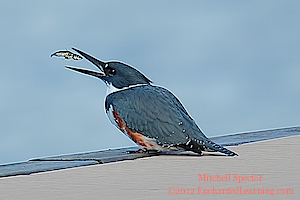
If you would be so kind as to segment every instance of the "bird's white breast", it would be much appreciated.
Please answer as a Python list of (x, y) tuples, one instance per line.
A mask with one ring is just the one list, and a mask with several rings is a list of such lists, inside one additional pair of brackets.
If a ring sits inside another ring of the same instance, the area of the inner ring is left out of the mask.
[(111, 123), (117, 127), (118, 128), (119, 128), (115, 120), (113, 113), (113, 107), (114, 106), (110, 105), (108, 111), (107, 109), (106, 113)]

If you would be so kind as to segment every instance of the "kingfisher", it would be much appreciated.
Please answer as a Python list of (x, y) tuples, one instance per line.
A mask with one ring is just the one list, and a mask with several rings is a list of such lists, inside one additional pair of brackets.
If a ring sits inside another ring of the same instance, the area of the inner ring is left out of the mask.
[(107, 85), (107, 95), (105, 101), (105, 110), (108, 117), (113, 124), (140, 147), (140, 152), (165, 152), (176, 151), (193, 152), (202, 155), (202, 151), (215, 152), (220, 152), (228, 156), (237, 156), (237, 154), (215, 143), (205, 136), (196, 123), (189, 114), (177, 97), (168, 90), (162, 87), (153, 85), (151, 80), (136, 69), (126, 64), (117, 61), (105, 62), (99, 60), (78, 49), (72, 48), (74, 50), (96, 66), (100, 72), (66, 66), (69, 69), (99, 78)]

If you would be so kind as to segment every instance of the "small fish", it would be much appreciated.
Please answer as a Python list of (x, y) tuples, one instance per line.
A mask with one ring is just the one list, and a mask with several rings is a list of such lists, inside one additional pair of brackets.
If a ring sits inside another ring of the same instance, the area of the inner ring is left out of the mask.
[(82, 58), (81, 56), (73, 53), (67, 50), (62, 50), (64, 51), (58, 51), (52, 54), (51, 57), (54, 56), (61, 57), (65, 57), (63, 58), (68, 59), (81, 60)]

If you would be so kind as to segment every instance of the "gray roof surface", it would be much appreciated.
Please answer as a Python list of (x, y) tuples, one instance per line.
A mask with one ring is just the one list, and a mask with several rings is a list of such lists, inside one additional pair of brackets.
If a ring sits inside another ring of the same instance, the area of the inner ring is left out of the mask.
[[(49, 157), (42, 158), (32, 159), (27, 162), (23, 162), (3, 165), (0, 165), (0, 177), (4, 177), (20, 175), (28, 175), (34, 173), (56, 170), (90, 165), (101, 164), (120, 161), (125, 160), (131, 160), (143, 157), (155, 156), (169, 154), (179, 154), (183, 153), (182, 151), (176, 152), (164, 152), (159, 154), (151, 153), (128, 153), (128, 151), (134, 151), (139, 149), (136, 147), (129, 147), (131, 148), (112, 149), (93, 152), (64, 155)], [(215, 137), (209, 138), (218, 144), (225, 146), (231, 146), (260, 141), (267, 140), (289, 136), (300, 135), (300, 126), (296, 127), (284, 128), (269, 130), (259, 131), (244, 133), (221, 136)]]

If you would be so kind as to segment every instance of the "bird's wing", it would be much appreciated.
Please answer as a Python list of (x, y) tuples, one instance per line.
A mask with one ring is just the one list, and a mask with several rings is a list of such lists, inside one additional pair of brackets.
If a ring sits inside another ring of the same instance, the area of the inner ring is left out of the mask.
[(140, 133), (150, 138), (155, 138), (159, 144), (182, 144), (187, 142), (191, 138), (195, 138), (203, 140), (207, 140), (207, 139), (176, 97), (172, 93), (165, 89), (157, 86), (146, 85), (144, 86), (135, 87), (113, 93), (107, 96), (105, 104), (107, 112), (112, 105), (114, 111), (117, 112), (121, 119), (125, 122), (127, 127), (133, 131)]

